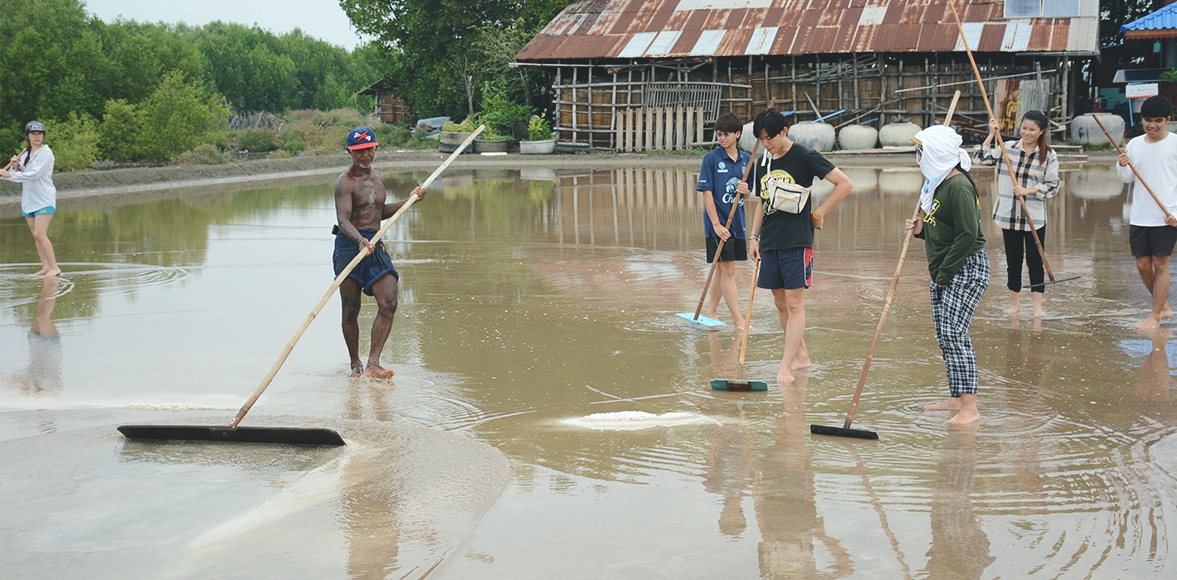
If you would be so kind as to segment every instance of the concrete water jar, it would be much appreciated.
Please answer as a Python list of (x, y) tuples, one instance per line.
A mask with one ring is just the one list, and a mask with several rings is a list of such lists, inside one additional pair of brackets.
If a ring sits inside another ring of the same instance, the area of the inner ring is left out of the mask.
[(831, 124), (820, 123), (798, 123), (789, 128), (788, 133), (789, 138), (793, 141), (820, 152), (828, 152), (833, 150), (835, 141), (835, 130)]
[(868, 125), (849, 125), (842, 128), (838, 133), (838, 142), (842, 150), (867, 150), (876, 148), (878, 141), (879, 134), (878, 130)]
[(907, 147), (916, 145), (910, 139), (922, 129), (919, 125), (909, 121), (893, 122), (886, 125), (879, 131), (879, 140), (882, 146), (887, 147)]
[[(439, 134), (439, 152), (446, 153), (451, 153), (457, 149), (471, 134), (470, 132), (463, 132), (441, 131)], [(463, 153), (472, 153), (473, 147), (468, 147)]]
[[(1094, 119), (1093, 114), (1089, 113), (1074, 118), (1071, 123), (1071, 133), (1072, 141), (1076, 144), (1087, 146), (1108, 146), (1109, 142), (1106, 136)], [(1125, 122), (1121, 116), (1109, 113), (1098, 113), (1100, 121), (1118, 145), (1122, 143), (1125, 129)]]
[(550, 154), (554, 152), (555, 144), (555, 139), (531, 141), (520, 141), (520, 154)]

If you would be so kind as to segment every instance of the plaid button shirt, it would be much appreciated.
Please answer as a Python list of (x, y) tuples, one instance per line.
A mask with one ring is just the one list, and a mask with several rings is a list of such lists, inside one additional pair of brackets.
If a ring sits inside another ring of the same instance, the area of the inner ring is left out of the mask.
[[(1052, 150), (1047, 156), (1045, 164), (1040, 164), (1038, 152), (1026, 153), (1020, 146), (1020, 139), (1005, 142), (1005, 147), (1021, 186), (1037, 189), (1036, 195), (1024, 197), (1035, 227), (1040, 228), (1046, 225), (1045, 200), (1056, 196), (1059, 189), (1059, 166), (1056, 153)], [(1013, 184), (999, 147), (990, 147), (977, 153), (973, 161), (981, 165), (997, 166), (998, 172), (997, 180), (998, 194), (991, 217), (1000, 228), (1009, 230), (1026, 231), (1030, 229), (1025, 216), (1013, 193)]]

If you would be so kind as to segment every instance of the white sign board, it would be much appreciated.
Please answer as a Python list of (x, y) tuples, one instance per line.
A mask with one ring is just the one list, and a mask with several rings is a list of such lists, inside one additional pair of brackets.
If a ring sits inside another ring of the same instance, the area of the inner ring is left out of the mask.
[(1140, 84), (1132, 84), (1126, 85), (1126, 99), (1143, 99), (1159, 95), (1159, 87), (1158, 83), (1142, 83)]

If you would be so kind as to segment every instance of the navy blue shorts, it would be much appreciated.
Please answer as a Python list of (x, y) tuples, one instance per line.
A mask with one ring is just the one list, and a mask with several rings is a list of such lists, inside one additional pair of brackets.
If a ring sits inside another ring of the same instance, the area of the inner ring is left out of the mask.
[(766, 250), (762, 252), (760, 272), (757, 283), (758, 287), (768, 289), (808, 289), (812, 283), (813, 259), (813, 248), (805, 247), (782, 250)]
[[(747, 261), (747, 242), (743, 239), (737, 239), (732, 235), (724, 244), (720, 257), (720, 261)], [(706, 237), (706, 247), (707, 263), (712, 263), (721, 240), (717, 237)]]
[[(348, 274), (347, 278), (354, 280), (362, 286), (363, 293), (372, 296), (371, 286), (384, 276), (390, 274), (399, 280), (399, 273), (395, 270), (391, 258), (386, 251), (382, 241), (376, 243), (375, 251), (361, 260), (353, 270)], [(339, 275), (359, 252), (359, 245), (339, 232), (336, 236), (333, 260), (335, 275)], [(378, 230), (360, 230), (361, 235), (370, 241)]]

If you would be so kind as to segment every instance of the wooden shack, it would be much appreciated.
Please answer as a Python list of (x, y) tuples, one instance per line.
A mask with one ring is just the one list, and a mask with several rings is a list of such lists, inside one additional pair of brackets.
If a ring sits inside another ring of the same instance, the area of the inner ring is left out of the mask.
[[(710, 125), (720, 113), (731, 111), (746, 121), (768, 105), (792, 114), (796, 123), (822, 118), (836, 126), (869, 123), (876, 127), (901, 117), (926, 126), (946, 111), (955, 90), (963, 91), (955, 119), (979, 134), (984, 132), (987, 114), (955, 22), (945, 0), (583, 0), (567, 7), (516, 56), (519, 65), (555, 70), (553, 127), (558, 140), (616, 149), (626, 135), (617, 128), (630, 110), (700, 108), (705, 130), (699, 142), (712, 141)], [(964, 31), (1003, 127), (1011, 130), (1027, 109), (1043, 109), (1064, 125), (1074, 110), (1075, 83), (1081, 65), (1098, 56), (1098, 0), (1025, 0), (1014, 3), (991, 0), (956, 0)]]

